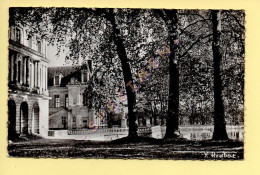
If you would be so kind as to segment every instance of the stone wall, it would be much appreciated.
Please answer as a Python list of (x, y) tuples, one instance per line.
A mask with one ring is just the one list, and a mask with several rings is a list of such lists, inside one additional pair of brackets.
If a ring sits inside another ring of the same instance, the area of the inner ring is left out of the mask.
[(28, 134), (33, 134), (38, 135), (38, 133), (33, 130), (33, 116), (34, 118), (33, 111), (34, 113), (33, 107), (36, 103), (39, 107), (39, 135), (44, 137), (47, 136), (48, 132), (48, 125), (49, 103), (49, 99), (36, 94), (31, 94), (20, 92), (16, 93), (9, 93), (9, 95), (8, 100), (12, 100), (15, 102), (16, 106), (16, 132), (18, 135), (23, 134), (22, 132), (22, 128), (25, 125), (23, 117), (21, 117), (21, 107), (22, 103), (27, 105), (28, 107)]
[(54, 96), (57, 95), (59, 95), (60, 101), (60, 107), (65, 107), (65, 95), (68, 95), (68, 88), (66, 87), (62, 87), (50, 86), (52, 87), (48, 87), (49, 95), (51, 98), (49, 102), (49, 104), (50, 108), (54, 108), (55, 106), (55, 100)]

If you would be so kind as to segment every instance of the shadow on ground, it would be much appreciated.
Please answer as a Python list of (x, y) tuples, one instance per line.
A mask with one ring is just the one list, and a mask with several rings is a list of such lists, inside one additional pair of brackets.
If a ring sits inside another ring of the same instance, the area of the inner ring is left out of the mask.
[(126, 137), (124, 138), (112, 141), (97, 141), (75, 140), (56, 140), (44, 139), (16, 141), (8, 144), (8, 152), (10, 157), (21, 157), (44, 158), (89, 158), (131, 159), (168, 159), (209, 160), (241, 160), (244, 156), (243, 142), (233, 141), (234, 140), (218, 141), (207, 140), (203, 141), (192, 141), (184, 139), (167, 140), (163, 139), (157, 139), (145, 137), (131, 138)]

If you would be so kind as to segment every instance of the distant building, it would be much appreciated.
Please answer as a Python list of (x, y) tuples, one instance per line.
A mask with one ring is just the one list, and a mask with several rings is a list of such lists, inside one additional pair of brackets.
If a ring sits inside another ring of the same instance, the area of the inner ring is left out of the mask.
[(89, 82), (92, 77), (92, 61), (88, 60), (85, 67), (76, 66), (54, 67), (49, 68), (48, 77), (48, 87), (50, 99), (49, 120), (49, 130), (68, 129), (79, 129), (88, 128), (92, 125), (95, 124), (102, 127), (106, 127), (106, 123), (100, 122), (100, 118), (96, 117), (94, 109), (89, 108), (88, 90)]
[(47, 84), (47, 76), (49, 60), (45, 57), (46, 47), (46, 42), (43, 40), (36, 36), (30, 36), (26, 28), (19, 26), (10, 26), (9, 31), (9, 62), (8, 69), (9, 67), (8, 82), (8, 138), (12, 139), (19, 136), (33, 135), (47, 136), (48, 132), (48, 125), (49, 103)]

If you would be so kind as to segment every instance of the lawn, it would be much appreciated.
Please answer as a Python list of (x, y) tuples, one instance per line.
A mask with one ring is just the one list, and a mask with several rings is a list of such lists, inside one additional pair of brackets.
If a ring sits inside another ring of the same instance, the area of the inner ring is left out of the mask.
[(8, 144), (8, 152), (10, 157), (22, 157), (45, 158), (100, 158), (104, 159), (109, 158), (116, 159), (192, 159), (192, 160), (196, 159), (205, 160), (209, 159), (234, 160), (241, 160), (244, 156), (243, 142), (233, 141), (213, 141), (209, 140), (205, 141), (190, 141), (182, 139), (176, 140), (166, 140), (147, 138), (140, 138), (133, 140), (124, 138), (119, 140), (104, 142), (97, 141), (63, 140), (40, 139), (28, 141), (20, 141)]

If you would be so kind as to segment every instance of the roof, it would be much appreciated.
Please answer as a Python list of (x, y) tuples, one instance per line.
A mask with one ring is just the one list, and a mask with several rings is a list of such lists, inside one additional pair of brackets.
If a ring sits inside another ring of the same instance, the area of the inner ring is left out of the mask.
[(64, 66), (62, 67), (49, 67), (48, 70), (48, 86), (53, 86), (53, 80), (55, 75), (57, 75), (62, 74), (63, 76), (61, 80), (61, 85), (59, 86), (65, 86), (69, 83), (71, 78), (73, 77), (77, 79), (80, 83), (81, 81), (81, 66)]
[(73, 72), (74, 72), (80, 68), (80, 66), (63, 66), (59, 67), (49, 67), (48, 70), (48, 78), (52, 78), (55, 76), (53, 75), (58, 75), (60, 73), (64, 76), (66, 76), (72, 73)]

